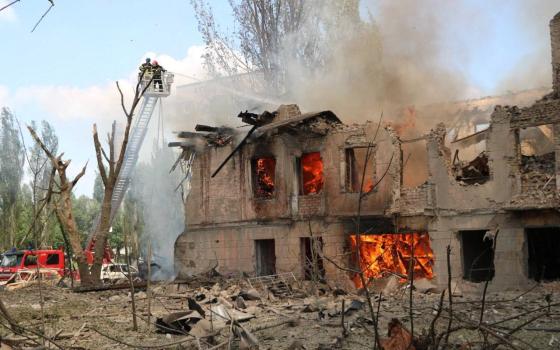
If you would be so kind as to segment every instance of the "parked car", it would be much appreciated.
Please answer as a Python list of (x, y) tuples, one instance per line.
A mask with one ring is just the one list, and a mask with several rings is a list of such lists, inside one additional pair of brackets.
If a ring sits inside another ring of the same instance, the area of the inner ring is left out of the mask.
[(24, 251), (5, 252), (0, 264), (0, 281), (6, 281), (15, 273), (20, 270), (26, 269), (28, 270), (32, 269), (41, 268), (53, 269), (57, 271), (60, 276), (64, 276), (65, 262), (64, 252), (61, 250), (22, 250)]
[[(104, 264), (101, 271), (101, 278), (104, 282), (109, 283), (113, 283), (120, 280), (128, 279), (128, 267), (126, 264), (114, 263), (109, 264)], [(138, 270), (134, 266), (130, 266), (130, 272), (134, 280), (138, 275)]]

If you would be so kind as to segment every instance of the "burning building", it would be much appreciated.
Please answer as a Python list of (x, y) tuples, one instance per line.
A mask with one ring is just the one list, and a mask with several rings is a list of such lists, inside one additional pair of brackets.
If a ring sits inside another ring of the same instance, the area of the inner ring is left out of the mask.
[[(433, 279), (439, 286), (447, 283), (447, 246), (451, 247), (451, 266), (454, 278), (472, 282), (491, 280), (491, 288), (511, 288), (521, 286), (532, 280), (560, 280), (560, 217), (558, 213), (560, 177), (560, 17), (558, 13), (551, 22), (553, 91), (527, 107), (495, 106), (489, 120), (478, 123), (473, 132), (463, 136), (454, 128), (439, 123), (430, 132), (408, 140), (389, 126), (382, 127), (372, 122), (346, 126), (333, 112), (302, 113), (296, 105), (282, 105), (276, 112), (259, 114), (242, 113), (238, 116), (252, 128), (243, 139), (235, 129), (198, 126), (196, 132), (183, 132), (178, 135), (184, 140), (171, 144), (182, 148), (184, 159), (193, 159), (190, 193), (185, 202), (186, 230), (175, 243), (175, 262), (180, 275), (204, 272), (217, 265), (222, 272), (242, 272), (258, 276), (289, 272), (306, 279), (310, 277), (310, 260), (325, 279), (355, 278), (334, 265), (360, 267), (373, 279), (393, 274), (405, 279), (412, 271), (415, 277)], [(424, 170), (412, 170), (407, 155), (411, 148), (419, 155), (414, 161)], [(410, 181), (409, 177), (419, 173), (425, 174), (421, 181)]]
[[(217, 130), (198, 126), (197, 130), (213, 130), (209, 132), (180, 133), (187, 141), (175, 143), (189, 152), (198, 152), (192, 167), (191, 191), (184, 207), (189, 229), (176, 241), (176, 260), (180, 271), (194, 273), (203, 272), (218, 263), (221, 271), (241, 271), (258, 275), (291, 272), (304, 276), (311, 256), (310, 241), (320, 241), (324, 256), (337, 258), (350, 247), (349, 235), (355, 228), (354, 219), (356, 215), (360, 193), (361, 174), (368, 146), (378, 126), (374, 123), (348, 126), (343, 124), (335, 114), (329, 111), (302, 114), (296, 105), (280, 106), (277, 112), (258, 115), (240, 114), (244, 121), (254, 125), (254, 131), (243, 141), (236, 140), (232, 129)], [(398, 175), (397, 149), (391, 130), (381, 129), (373, 147), (366, 171), (361, 212), (365, 227), (374, 228), (376, 232), (394, 232), (386, 213), (391, 204), (393, 186), (391, 181), (378, 181), (385, 172), (388, 179)], [(339, 275), (333, 265), (321, 262), (327, 276)], [(373, 190), (367, 191), (376, 181), (380, 183)]]

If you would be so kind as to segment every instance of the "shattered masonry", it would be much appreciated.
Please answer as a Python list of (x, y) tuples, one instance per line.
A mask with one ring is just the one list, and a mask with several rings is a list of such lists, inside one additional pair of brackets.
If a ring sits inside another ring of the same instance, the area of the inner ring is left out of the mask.
[[(446, 247), (451, 244), (453, 252), (451, 264), (456, 277), (475, 282), (492, 279), (491, 288), (516, 288), (532, 280), (560, 279), (560, 264), (555, 257), (560, 249), (560, 223), (558, 190), (560, 183), (560, 13), (550, 23), (552, 45), (553, 91), (528, 107), (496, 106), (485, 128), (459, 138), (456, 129), (440, 123), (418, 140), (404, 141), (390, 126), (382, 127), (374, 141), (363, 187), (364, 197), (361, 210), (361, 232), (373, 235), (392, 232), (427, 234), (434, 254), (432, 267), (436, 283), (442, 285), (447, 282)], [(234, 150), (240, 139), (234, 129), (197, 126), (197, 133), (183, 132), (178, 135), (183, 141), (171, 144), (183, 148), (185, 154), (196, 152), (190, 194), (185, 204), (186, 230), (176, 241), (175, 262), (180, 275), (204, 272), (217, 264), (222, 272), (245, 272), (251, 275), (288, 272), (304, 277), (310, 236), (320, 237), (323, 254), (346, 266), (352, 265), (350, 237), (354, 232), (365, 150), (376, 134), (377, 124), (344, 125), (331, 111), (302, 114), (296, 105), (283, 105), (276, 112), (259, 114), (241, 113), (238, 117), (255, 128), (244, 144), (213, 178), (213, 173)], [(427, 179), (418, 187), (403, 186), (408, 159), (403, 159), (403, 147), (418, 141), (426, 159)], [(322, 262), (327, 280), (349, 281), (349, 276), (329, 263)], [(491, 254), (492, 240), (485, 240), (499, 232), (495, 253)]]

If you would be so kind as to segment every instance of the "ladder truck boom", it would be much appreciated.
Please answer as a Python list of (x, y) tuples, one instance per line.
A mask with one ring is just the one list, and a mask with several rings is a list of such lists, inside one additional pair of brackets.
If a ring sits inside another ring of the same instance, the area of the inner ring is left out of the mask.
[[(139, 156), (140, 150), (147, 132), (149, 123), (156, 105), (160, 99), (169, 96), (174, 77), (173, 73), (165, 72), (162, 75), (162, 84), (155, 85), (153, 80), (150, 86), (145, 90), (142, 103), (139, 112), (131, 129), (121, 169), (117, 179), (111, 199), (111, 204), (110, 223), (112, 223), (115, 215), (123, 200), (133, 175)], [(88, 237), (86, 248), (87, 251), (93, 251), (95, 240), (94, 236), (99, 224), (99, 215), (96, 220), (93, 228)], [(146, 73), (143, 77), (140, 88), (143, 90), (152, 79), (151, 73)], [(106, 256), (110, 251), (106, 246), (105, 258), (111, 258)]]

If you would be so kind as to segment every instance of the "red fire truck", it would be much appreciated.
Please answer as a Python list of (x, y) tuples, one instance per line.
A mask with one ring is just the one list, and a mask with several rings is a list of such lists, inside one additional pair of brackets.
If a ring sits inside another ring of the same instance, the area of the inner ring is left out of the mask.
[(4, 281), (8, 279), (17, 271), (24, 269), (36, 269), (38, 264), (40, 268), (56, 269), (61, 276), (64, 276), (65, 262), (64, 250), (21, 250), (23, 251), (5, 252), (0, 264), (0, 281)]

